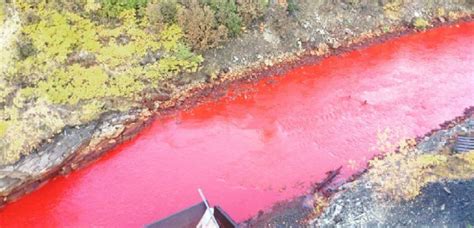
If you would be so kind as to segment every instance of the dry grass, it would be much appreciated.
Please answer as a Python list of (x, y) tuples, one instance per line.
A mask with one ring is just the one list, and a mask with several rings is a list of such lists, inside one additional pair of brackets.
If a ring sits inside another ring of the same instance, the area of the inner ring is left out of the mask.
[(419, 195), (424, 186), (430, 183), (451, 180), (458, 180), (474, 178), (474, 151), (460, 154), (442, 153), (422, 153), (416, 149), (414, 140), (408, 140), (400, 143), (398, 152), (391, 152), (385, 153), (385, 158), (375, 158), (369, 162), (370, 168), (368, 174), (369, 180), (373, 186), (379, 197), (393, 199), (398, 201), (403, 200), (409, 200)]

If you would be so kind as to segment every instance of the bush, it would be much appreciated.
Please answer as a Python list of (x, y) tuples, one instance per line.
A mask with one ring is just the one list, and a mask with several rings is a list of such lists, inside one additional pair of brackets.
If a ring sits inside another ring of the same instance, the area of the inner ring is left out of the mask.
[(401, 0), (391, 0), (383, 6), (385, 16), (393, 20), (397, 20), (400, 19), (401, 15), (401, 10), (403, 3), (403, 1)]
[(288, 0), (287, 5), (287, 11), (289, 14), (290, 15), (295, 15), (298, 10), (299, 12), (299, 7), (297, 3), (296, 4), (296, 0)]
[(177, 20), (178, 8), (178, 4), (176, 0), (162, 0), (155, 2), (151, 2), (147, 5), (146, 14), (148, 18), (151, 22), (152, 23), (159, 26), (159, 28), (163, 28), (165, 24), (171, 24), (176, 22)]
[(225, 26), (217, 24), (216, 18), (214, 13), (208, 5), (201, 6), (197, 1), (192, 1), (187, 9), (183, 9), (179, 12), (178, 21), (179, 25), (184, 29), (186, 36), (187, 41), (194, 49), (199, 50), (204, 50), (218, 46), (220, 42), (225, 40), (227, 36), (227, 29)]
[(159, 12), (162, 16), (165, 23), (172, 23), (176, 22), (177, 10), (177, 4), (175, 0), (164, 0), (159, 2)]
[(148, 1), (149, 0), (101, 0), (102, 10), (102, 11), (106, 16), (111, 17), (118, 17), (123, 11), (133, 9), (138, 9), (143, 8), (147, 5)]
[(219, 23), (227, 27), (228, 31), (228, 35), (231, 37), (235, 37), (240, 34), (242, 25), (242, 19), (239, 15), (237, 11), (237, 6), (234, 0), (227, 1), (225, 0), (204, 0), (205, 3), (210, 6), (215, 13), (216, 18)]
[(422, 18), (417, 17), (417, 18), (414, 19), (412, 25), (413, 23), (413, 27), (419, 30), (424, 30), (430, 25), (428, 21)]
[(266, 5), (266, 1), (262, 0), (253, 1), (241, 0), (237, 0), (237, 5), (238, 5), (237, 9), (238, 13), (242, 19), (243, 25), (247, 26), (251, 24), (262, 17), (263, 17), (265, 11)]

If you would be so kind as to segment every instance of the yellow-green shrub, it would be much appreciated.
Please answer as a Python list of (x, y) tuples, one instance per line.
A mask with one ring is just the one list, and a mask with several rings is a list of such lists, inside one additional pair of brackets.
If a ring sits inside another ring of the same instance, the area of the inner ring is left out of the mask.
[[(139, 106), (142, 93), (148, 87), (158, 86), (163, 77), (172, 77), (181, 71), (196, 71), (204, 58), (193, 53), (184, 42), (184, 34), (178, 25), (170, 24), (159, 30), (150, 30), (149, 20), (145, 17), (137, 17), (136, 9), (123, 9), (111, 23), (96, 19), (97, 4), (88, 4), (83, 7), (87, 12), (71, 12), (72, 6), (62, 9), (54, 8), (57, 4), (48, 3), (44, 0), (21, 0), (16, 3), (23, 20), (21, 43), (29, 50), (8, 65), (7, 80), (0, 79), (0, 102), (6, 105), (4, 110), (0, 110), (0, 164), (12, 163), (38, 146), (43, 141), (57, 133), (67, 125), (76, 125), (96, 119), (104, 112), (115, 110), (125, 111), (133, 107)], [(151, 52), (159, 56), (154, 61), (143, 63), (144, 56)], [(81, 0), (75, 0), (73, 5), (79, 4)], [(30, 17), (35, 19), (26, 21)]]
[(0, 137), (4, 137), (2, 136), (5, 134), (9, 124), (7, 123), (9, 122), (5, 121), (0, 120)]
[(76, 64), (64, 69), (58, 69), (55, 71), (44, 81), (39, 82), (37, 89), (39, 93), (38, 95), (48, 97), (50, 102), (62, 104), (76, 104), (80, 101), (104, 97), (106, 94), (108, 77), (102, 69), (96, 66), (88, 68), (84, 68)]
[[(120, 13), (121, 26), (111, 27), (107, 25), (98, 25), (85, 17), (69, 12), (64, 13), (45, 7), (39, 7), (39, 13), (43, 19), (37, 23), (26, 26), (23, 31), (37, 50), (37, 54), (18, 62), (11, 72), (14, 79), (20, 75), (28, 79), (30, 86), (23, 93), (41, 97), (47, 97), (51, 103), (76, 105), (82, 100), (98, 99), (105, 97), (132, 97), (144, 88), (144, 82), (148, 80), (157, 80), (165, 76), (169, 76), (182, 71), (195, 71), (204, 59), (190, 51), (183, 42), (183, 33), (179, 26), (173, 24), (166, 27), (158, 34), (153, 34), (146, 31), (147, 19), (139, 20), (135, 17), (135, 10), (126, 10)], [(91, 66), (83, 66), (78, 63), (69, 66), (67, 59), (75, 52), (82, 52), (94, 56), (96, 63)], [(155, 63), (141, 66), (140, 61), (147, 51), (156, 51), (163, 50), (165, 54)], [(126, 41), (121, 43), (116, 41), (121, 37)]]
[(6, 5), (4, 0), (0, 0), (0, 25), (2, 25), (5, 18), (5, 9)]
[(422, 18), (421, 18), (418, 17), (413, 20), (413, 27), (417, 28), (415, 29), (423, 30), (427, 28), (430, 24), (428, 21)]

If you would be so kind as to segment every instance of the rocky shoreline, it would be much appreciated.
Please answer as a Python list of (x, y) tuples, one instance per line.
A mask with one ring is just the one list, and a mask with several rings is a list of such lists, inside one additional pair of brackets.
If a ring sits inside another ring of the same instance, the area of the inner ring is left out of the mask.
[[(465, 193), (474, 191), (474, 179), (439, 182), (432, 183), (423, 188), (421, 194), (413, 200), (399, 202), (390, 200), (381, 201), (373, 197), (374, 191), (365, 169), (351, 177), (344, 183), (340, 183), (336, 186), (329, 184), (316, 194), (326, 198), (318, 198), (319, 202), (315, 201), (314, 194), (304, 195), (289, 201), (278, 203), (270, 211), (264, 212), (241, 224), (244, 227), (276, 227), (301, 226), (318, 227), (335, 226), (412, 226), (436, 224), (463, 226), (474, 223), (474, 202), (471, 195)], [(432, 130), (424, 135), (416, 138), (418, 149), (424, 153), (431, 153), (443, 150), (453, 144), (453, 138), (460, 133), (465, 133), (474, 122), (474, 107), (465, 108), (463, 115), (442, 123), (439, 128)], [(318, 205), (322, 207), (317, 209)]]
[[(133, 137), (156, 118), (168, 115), (223, 96), (230, 85), (249, 84), (266, 77), (280, 74), (298, 66), (316, 62), (330, 55), (339, 54), (416, 31), (410, 23), (419, 10), (432, 23), (433, 27), (473, 20), (471, 6), (467, 3), (461, 6), (457, 16), (449, 20), (439, 16), (434, 12), (440, 7), (458, 7), (452, 3), (440, 3), (425, 9), (423, 5), (415, 4), (407, 8), (403, 19), (397, 20), (386, 19), (385, 27), (377, 23), (378, 18), (386, 18), (380, 4), (372, 5), (368, 4), (356, 9), (347, 8), (347, 4), (337, 5), (345, 14), (338, 19), (350, 19), (346, 24), (335, 19), (331, 19), (333, 14), (323, 13), (314, 22), (312, 16), (303, 17), (307, 21), (298, 21), (295, 29), (275, 36), (275, 29), (264, 29), (264, 33), (254, 32), (234, 41), (219, 49), (211, 50), (204, 54), (207, 60), (204, 68), (220, 65), (220, 73), (214, 77), (199, 72), (194, 75), (182, 74), (167, 87), (161, 89), (148, 101), (144, 101), (146, 108), (139, 108), (122, 113), (106, 113), (100, 119), (81, 126), (68, 127), (31, 154), (22, 158), (16, 164), (0, 166), (0, 207), (38, 188), (55, 176), (67, 174), (92, 162), (117, 145)], [(372, 19), (368, 19), (360, 24), (355, 22), (363, 16), (351, 11), (370, 11), (377, 8)], [(313, 9), (302, 10), (301, 14), (314, 14)], [(248, 42), (259, 48), (253, 51)], [(333, 25), (339, 25), (339, 28), (326, 28)], [(299, 34), (298, 38), (288, 34)]]

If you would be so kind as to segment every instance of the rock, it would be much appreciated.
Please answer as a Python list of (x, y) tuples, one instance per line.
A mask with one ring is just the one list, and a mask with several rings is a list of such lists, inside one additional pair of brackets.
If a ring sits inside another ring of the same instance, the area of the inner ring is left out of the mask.
[(174, 81), (174, 84), (178, 86), (183, 86), (188, 84), (191, 83), (193, 76), (192, 74), (188, 73), (183, 73), (179, 75), (178, 75)]
[(162, 102), (164, 101), (167, 101), (171, 99), (171, 96), (168, 94), (161, 91), (160, 91), (156, 94), (155, 99)]
[(229, 73), (230, 72), (230, 68), (226, 66), (225, 66), (221, 68), (221, 72), (225, 73)]
[(306, 29), (307, 29), (311, 26), (309, 22), (308, 21), (304, 21), (301, 23), (303, 28)]
[(120, 35), (116, 38), (116, 42), (119, 44), (124, 45), (128, 44), (130, 42), (130, 38), (127, 36), (123, 34)]
[(84, 51), (78, 51), (80, 52), (75, 52), (70, 55), (69, 56), (67, 60), (69, 64), (70, 64), (78, 63), (84, 66), (90, 66), (94, 64), (96, 59), (94, 54)]
[(145, 55), (141, 61), (140, 60), (140, 65), (145, 65), (154, 63), (158, 60), (155, 57), (154, 53), (149, 50)]
[(336, 49), (340, 47), (342, 45), (334, 38), (328, 38), (327, 42), (329, 47), (330, 47), (334, 49)]
[(344, 33), (347, 35), (351, 35), (352, 36), (354, 34), (351, 29), (347, 28), (345, 30), (344, 28)]
[(273, 65), (272, 61), (268, 59), (266, 59), (265, 58), (264, 63), (266, 66), (270, 66)]
[(263, 34), (263, 39), (268, 42), (274, 45), (278, 45), (280, 42), (280, 38), (272, 33), (271, 30), (267, 29), (266, 28)]
[(42, 146), (37, 152), (24, 157), (22, 160), (12, 165), (0, 166), (0, 195), (5, 196), (14, 195), (13, 198), (8, 197), (8, 201), (13, 199), (22, 195), (22, 193), (18, 193), (16, 189), (23, 189), (26, 191), (37, 187), (36, 183), (40, 183), (46, 180), (50, 177), (49, 171), (59, 167), (66, 160), (78, 149), (85, 145), (92, 136), (93, 132), (96, 128), (96, 123), (91, 123), (78, 129), (73, 127), (65, 129), (62, 133), (48, 143)]

